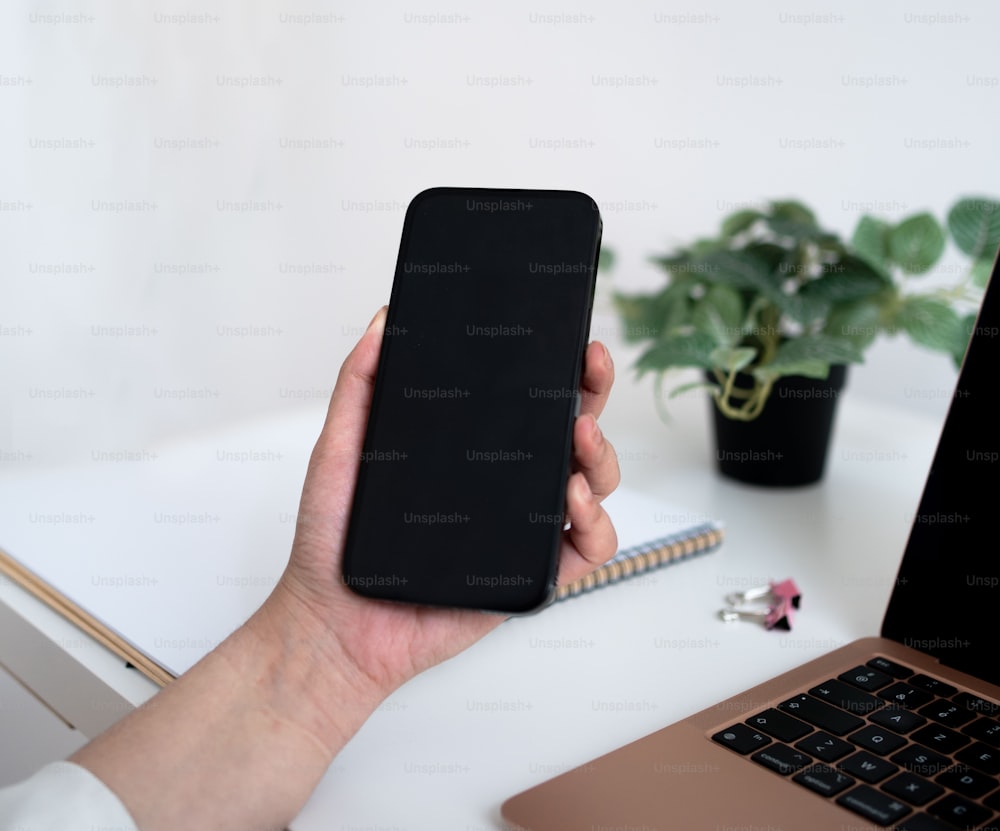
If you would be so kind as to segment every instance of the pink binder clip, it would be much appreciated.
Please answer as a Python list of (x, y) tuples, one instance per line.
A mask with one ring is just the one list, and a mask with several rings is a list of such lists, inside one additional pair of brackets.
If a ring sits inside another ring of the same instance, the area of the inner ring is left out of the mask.
[(792, 609), (796, 607), (788, 599), (780, 598), (773, 606), (769, 607), (764, 618), (763, 624), (766, 629), (778, 629), (790, 631), (792, 627)]
[(788, 601), (794, 609), (798, 609), (800, 605), (801, 593), (794, 581), (790, 578), (778, 583), (770, 582), (770, 588), (771, 594), (776, 598)]
[[(800, 607), (801, 593), (793, 579), (787, 579), (779, 582), (771, 581), (765, 586), (758, 587), (742, 592), (733, 592), (726, 596), (727, 607), (720, 611), (720, 617), (727, 622), (745, 619), (759, 621), (768, 629), (792, 630), (792, 612)], [(765, 606), (749, 607), (745, 604), (762, 601)]]

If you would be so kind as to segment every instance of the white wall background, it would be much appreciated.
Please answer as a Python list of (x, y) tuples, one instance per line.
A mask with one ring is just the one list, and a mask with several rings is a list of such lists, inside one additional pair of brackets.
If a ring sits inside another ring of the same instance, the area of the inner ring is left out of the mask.
[[(1000, 7), (989, 0), (865, 2), (545, 2), (514, 0), (501, 4), (266, 2), (5, 2), (0, 11), (0, 446), (4, 466), (88, 459), (94, 451), (140, 453), (156, 440), (326, 398), (341, 360), (389, 291), (404, 206), (418, 190), (435, 185), (572, 188), (589, 192), (603, 207), (606, 243), (620, 254), (613, 282), (634, 289), (660, 280), (645, 258), (671, 244), (714, 229), (722, 216), (740, 204), (793, 195), (813, 204), (823, 221), (847, 234), (865, 209), (895, 219), (922, 208), (942, 215), (959, 194), (998, 194), (1000, 92), (996, 46)], [(948, 359), (887, 341), (851, 377), (852, 392), (941, 417), (955, 376)], [(596, 316), (595, 333), (615, 344), (614, 317)]]

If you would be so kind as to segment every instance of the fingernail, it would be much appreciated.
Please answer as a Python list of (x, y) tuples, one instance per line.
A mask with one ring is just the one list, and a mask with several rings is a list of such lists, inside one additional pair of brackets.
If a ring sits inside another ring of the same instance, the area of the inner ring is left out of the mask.
[(610, 352), (606, 346), (602, 342), (601, 344), (604, 354), (604, 363), (607, 369), (613, 369), (613, 360), (611, 356)]
[(370, 322), (366, 330), (366, 334), (377, 330), (380, 336), (384, 330), (387, 313), (387, 306), (382, 306), (376, 313)]
[(597, 419), (592, 417), (593, 418), (593, 422), (591, 430), (594, 443), (600, 445), (604, 440), (603, 433), (597, 421)]

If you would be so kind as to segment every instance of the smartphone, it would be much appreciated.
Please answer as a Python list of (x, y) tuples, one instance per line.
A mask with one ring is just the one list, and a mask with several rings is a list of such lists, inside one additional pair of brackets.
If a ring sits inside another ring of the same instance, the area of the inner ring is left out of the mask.
[(602, 224), (597, 204), (587, 195), (574, 191), (435, 188), (416, 195), (406, 213), (344, 553), (342, 579), (353, 591), (369, 597), (414, 603), (509, 613), (531, 612), (549, 602), (555, 586), (558, 552), (565, 521), (565, 493), (572, 460), (572, 428), (580, 406), (580, 382), (588, 339)]

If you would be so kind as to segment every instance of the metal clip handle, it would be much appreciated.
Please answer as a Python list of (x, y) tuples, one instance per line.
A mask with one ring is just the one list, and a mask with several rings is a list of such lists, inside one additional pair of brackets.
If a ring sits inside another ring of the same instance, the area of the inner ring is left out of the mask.
[(760, 623), (763, 623), (769, 613), (769, 609), (743, 609), (730, 606), (719, 610), (719, 617), (724, 621), (728, 623), (743, 620), (748, 620)]
[(765, 607), (749, 608), (731, 605), (719, 611), (720, 618), (727, 623), (742, 620), (751, 620), (763, 624), (766, 629), (777, 629), (791, 631), (793, 610), (799, 607), (800, 594), (796, 593), (776, 597), (773, 603)]

